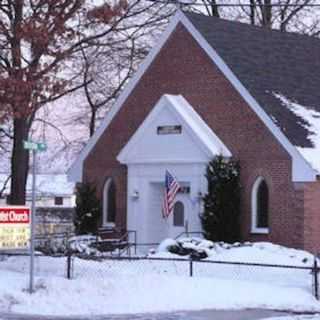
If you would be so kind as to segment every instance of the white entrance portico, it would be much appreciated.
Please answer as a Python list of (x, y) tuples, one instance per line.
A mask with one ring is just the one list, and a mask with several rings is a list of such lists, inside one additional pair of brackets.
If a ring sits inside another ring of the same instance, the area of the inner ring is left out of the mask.
[[(205, 194), (206, 188), (205, 170), (208, 163), (214, 156), (221, 154), (226, 157), (231, 157), (230, 151), (182, 96), (163, 95), (143, 122), (118, 155), (117, 159), (128, 167), (127, 230), (137, 230), (137, 243), (157, 243), (167, 237), (175, 237), (185, 230), (186, 223), (189, 231), (201, 231), (201, 226), (199, 216), (201, 209), (201, 195)], [(164, 182), (166, 169), (176, 177), (182, 187), (175, 199), (174, 213), (167, 219), (162, 218), (162, 204), (164, 192)]]

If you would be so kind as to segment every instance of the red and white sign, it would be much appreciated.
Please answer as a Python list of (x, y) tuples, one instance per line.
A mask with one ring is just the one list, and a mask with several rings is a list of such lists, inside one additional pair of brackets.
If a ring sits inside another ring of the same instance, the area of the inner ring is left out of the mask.
[(0, 250), (15, 249), (23, 249), (27, 248), (29, 243), (30, 237), (30, 228), (31, 212), (30, 208), (26, 207), (14, 206), (16, 207), (0, 207)]
[(30, 223), (30, 209), (26, 207), (11, 207), (1, 208), (0, 206), (0, 224), (7, 223)]

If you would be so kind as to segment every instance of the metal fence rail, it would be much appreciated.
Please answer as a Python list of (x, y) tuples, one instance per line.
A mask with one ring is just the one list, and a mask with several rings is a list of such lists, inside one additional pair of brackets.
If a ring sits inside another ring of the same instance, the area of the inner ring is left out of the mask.
[[(35, 276), (54, 276), (65, 277), (69, 279), (76, 279), (99, 280), (100, 277), (105, 278), (126, 275), (157, 275), (178, 276), (201, 277), (210, 277), (219, 280), (225, 280), (251, 282), (266, 284), (274, 284), (278, 286), (283, 286), (295, 288), (300, 288), (310, 291), (319, 300), (319, 274), (320, 270), (318, 258), (314, 257), (313, 263), (305, 266), (301, 265), (296, 266), (292, 265), (253, 263), (249, 262), (227, 261), (197, 260), (190, 258), (167, 258), (147, 256), (117, 257), (98, 257), (81, 254), (71, 254), (65, 255), (48, 256), (50, 255), (37, 254), (35, 260)], [(10, 270), (27, 274), (29, 269), (29, 254), (26, 252), (0, 252), (0, 271)]]
[(82, 255), (69, 255), (67, 259), (67, 274), (69, 279), (97, 277), (111, 277), (115, 275), (119, 275), (130, 274), (134, 275), (143, 274), (155, 274), (178, 275), (194, 277), (212, 277), (225, 280), (253, 281), (264, 283), (273, 283), (282, 286), (288, 286), (288, 277), (290, 280), (290, 286), (311, 290), (316, 298), (319, 299), (319, 283), (318, 279), (320, 270), (316, 257), (312, 266), (297, 266), (291, 265), (269, 264), (231, 261), (196, 260), (191, 258), (171, 258), (149, 257), (93, 257)]

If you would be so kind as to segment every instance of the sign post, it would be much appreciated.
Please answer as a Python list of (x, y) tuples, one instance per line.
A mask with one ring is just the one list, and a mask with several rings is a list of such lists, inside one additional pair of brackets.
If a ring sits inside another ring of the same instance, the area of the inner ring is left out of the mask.
[(30, 248), (30, 269), (29, 288), (29, 292), (32, 293), (34, 292), (34, 232), (35, 226), (36, 210), (36, 206), (35, 202), (36, 198), (36, 169), (37, 161), (36, 157), (37, 151), (46, 151), (47, 147), (45, 143), (40, 143), (29, 141), (24, 141), (24, 149), (32, 150), (32, 157), (33, 161), (32, 170), (32, 196), (31, 219), (31, 225)]

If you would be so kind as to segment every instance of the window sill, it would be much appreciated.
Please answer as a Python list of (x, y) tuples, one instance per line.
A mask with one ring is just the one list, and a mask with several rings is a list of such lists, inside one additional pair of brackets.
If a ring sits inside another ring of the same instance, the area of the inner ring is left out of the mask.
[(252, 228), (251, 230), (251, 234), (269, 234), (269, 229), (267, 228)]
[(115, 223), (105, 223), (101, 225), (103, 226), (101, 227), (106, 228), (111, 228), (115, 227)]

